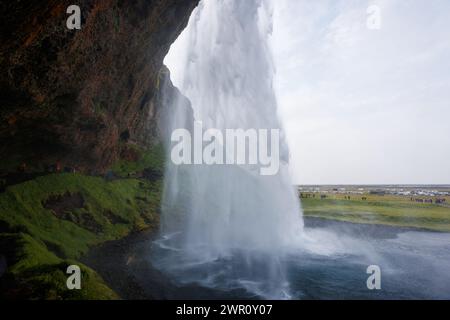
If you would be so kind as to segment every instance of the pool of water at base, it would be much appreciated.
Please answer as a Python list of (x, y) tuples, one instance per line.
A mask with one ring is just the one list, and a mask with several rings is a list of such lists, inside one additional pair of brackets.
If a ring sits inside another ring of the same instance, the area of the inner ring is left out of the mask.
[[(443, 233), (385, 226), (363, 225), (310, 219), (306, 224), (305, 233), (316, 240), (312, 248), (298, 248), (282, 255), (241, 250), (234, 250), (220, 258), (193, 258), (174, 245), (179, 234), (167, 235), (151, 242), (147, 261), (169, 278), (172, 283), (181, 288), (193, 288), (187, 295), (194, 300), (202, 289), (215, 292), (210, 297), (230, 299), (450, 299), (450, 233)], [(380, 266), (380, 289), (368, 289), (367, 280), (371, 274), (366, 273), (369, 265)]]

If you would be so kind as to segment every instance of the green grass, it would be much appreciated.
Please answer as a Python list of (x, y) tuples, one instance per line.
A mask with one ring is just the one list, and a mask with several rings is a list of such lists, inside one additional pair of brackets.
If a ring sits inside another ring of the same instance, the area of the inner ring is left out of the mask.
[[(13, 230), (19, 229), (55, 248), (65, 257), (77, 257), (81, 254), (86, 252), (89, 246), (108, 240), (123, 237), (132, 228), (146, 225), (143, 218), (153, 219), (151, 209), (155, 209), (154, 196), (153, 192), (158, 192), (159, 186), (146, 181), (142, 181), (135, 179), (127, 179), (108, 182), (99, 177), (93, 177), (76, 174), (63, 173), (44, 176), (7, 188), (6, 192), (0, 195), (0, 219), (8, 224)], [(75, 210), (74, 215), (88, 214), (103, 228), (101, 232), (96, 234), (85, 229), (72, 222), (55, 217), (51, 210), (45, 209), (43, 203), (52, 195), (61, 195), (67, 192), (72, 193), (80, 193), (86, 201), (84, 208)], [(115, 215), (127, 222), (123, 224), (111, 224), (104, 215), (105, 211), (110, 211)]]
[(139, 155), (139, 160), (134, 162), (124, 160), (120, 160), (112, 166), (112, 170), (114, 174), (120, 177), (126, 177), (142, 171), (147, 168), (151, 168), (158, 171), (162, 174), (164, 165), (164, 149), (161, 143), (150, 150), (145, 151), (135, 146), (132, 146)]
[[(306, 198), (301, 199), (304, 215), (307, 216), (323, 218), (356, 223), (381, 224), (399, 226), (421, 228), (438, 231), (450, 232), (450, 207), (436, 204), (422, 203), (411, 202), (409, 197), (394, 196), (379, 196), (375, 195), (351, 196), (350, 200), (343, 199), (343, 196), (336, 196), (325, 199), (320, 199), (320, 195), (316, 195), (316, 198)], [(367, 197), (366, 201), (360, 200), (363, 196)]]
[[(8, 187), (0, 196), (0, 254), (5, 255), (8, 263), (7, 274), (0, 278), (0, 295), (7, 298), (52, 299), (112, 299), (118, 297), (93, 270), (76, 261), (93, 246), (109, 240), (122, 238), (131, 232), (159, 226), (159, 211), (162, 188), (162, 179), (150, 180), (134, 178), (125, 178), (108, 181), (101, 177), (96, 177), (79, 174), (62, 173), (44, 176), (19, 184)], [(122, 161), (118, 166), (121, 175), (127, 176), (130, 171), (134, 172), (146, 169), (163, 171), (159, 148), (143, 151), (136, 164)], [(66, 208), (62, 217), (44, 206), (48, 198), (68, 194), (82, 196), (84, 202), (82, 207)], [(71, 264), (78, 264), (82, 270), (82, 290), (67, 290), (65, 269)], [(96, 227), (90, 229), (88, 223)]]
[[(0, 289), (0, 297), (10, 299), (26, 298), (35, 299), (119, 299), (118, 295), (107, 286), (99, 275), (91, 269), (75, 260), (61, 259), (47, 249), (43, 243), (34, 239), (29, 235), (24, 233), (17, 234), (0, 234), (0, 248), (4, 251), (7, 245), (11, 251), (12, 260), (14, 264), (10, 267), (7, 274), (2, 277)], [(81, 269), (81, 276), (82, 290), (68, 290), (66, 286), (67, 276), (66, 271), (68, 266), (74, 264), (79, 265)]]

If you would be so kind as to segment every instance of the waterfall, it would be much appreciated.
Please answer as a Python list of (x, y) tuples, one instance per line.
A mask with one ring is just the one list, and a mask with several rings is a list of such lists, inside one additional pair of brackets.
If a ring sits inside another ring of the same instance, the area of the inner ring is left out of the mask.
[[(265, 297), (280, 298), (288, 294), (281, 256), (285, 250), (297, 242), (302, 233), (303, 225), (298, 197), (289, 177), (288, 167), (289, 153), (277, 112), (277, 104), (273, 86), (274, 67), (269, 42), (272, 26), (272, 4), (270, 0), (202, 0), (191, 16), (188, 26), (173, 46), (165, 62), (171, 71), (171, 77), (174, 84), (190, 102), (193, 112), (193, 119), (189, 109), (179, 105), (185, 102), (172, 101), (169, 127), (173, 129), (183, 127), (192, 131), (194, 121), (201, 122), (204, 129), (213, 128), (220, 130), (233, 129), (279, 129), (281, 133), (280, 142), (280, 167), (277, 174), (266, 176), (259, 174), (258, 165), (175, 165), (168, 159), (162, 214), (162, 238), (160, 243), (173, 250), (165, 259), (165, 271), (186, 269), (182, 272), (186, 281), (205, 281), (215, 286), (244, 287), (248, 290)], [(203, 264), (212, 264), (205, 275), (194, 267)]]

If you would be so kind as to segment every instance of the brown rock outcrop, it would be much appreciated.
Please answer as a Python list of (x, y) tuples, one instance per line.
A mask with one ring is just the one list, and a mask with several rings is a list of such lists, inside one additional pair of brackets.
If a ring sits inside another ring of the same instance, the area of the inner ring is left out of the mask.
[(161, 139), (157, 123), (161, 108), (157, 96), (163, 60), (171, 45), (187, 23), (189, 16), (199, 0), (81, 0), (75, 3), (81, 7), (82, 30), (68, 30), (66, 26), (66, 8), (73, 3), (66, 0), (23, 0), (19, 1), (5, 1), (0, 4), (1, 27), (0, 36), (0, 150), (1, 159), (0, 173), (10, 171), (21, 163), (27, 163), (29, 167), (42, 167), (46, 164), (59, 161), (65, 166), (75, 167), (79, 170), (101, 172), (119, 157), (121, 143), (130, 141), (143, 146), (154, 144)]

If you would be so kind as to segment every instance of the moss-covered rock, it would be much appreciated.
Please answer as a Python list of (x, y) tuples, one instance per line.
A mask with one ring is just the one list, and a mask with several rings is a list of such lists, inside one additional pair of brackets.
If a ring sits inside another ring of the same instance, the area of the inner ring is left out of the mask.
[[(0, 285), (3, 297), (10, 298), (62, 299), (111, 299), (118, 298), (96, 272), (76, 261), (92, 247), (106, 241), (122, 238), (131, 232), (159, 226), (159, 211), (162, 188), (162, 175), (155, 179), (148, 179), (141, 173), (146, 170), (162, 172), (164, 160), (162, 148), (159, 146), (149, 150), (140, 150), (135, 162), (120, 160), (113, 178), (88, 176), (75, 173), (57, 173), (39, 177), (7, 188), (0, 196), (0, 255), (6, 257), (7, 271), (0, 279)], [(78, 264), (82, 270), (82, 290), (68, 290), (66, 286), (66, 268), (72, 264)]]

